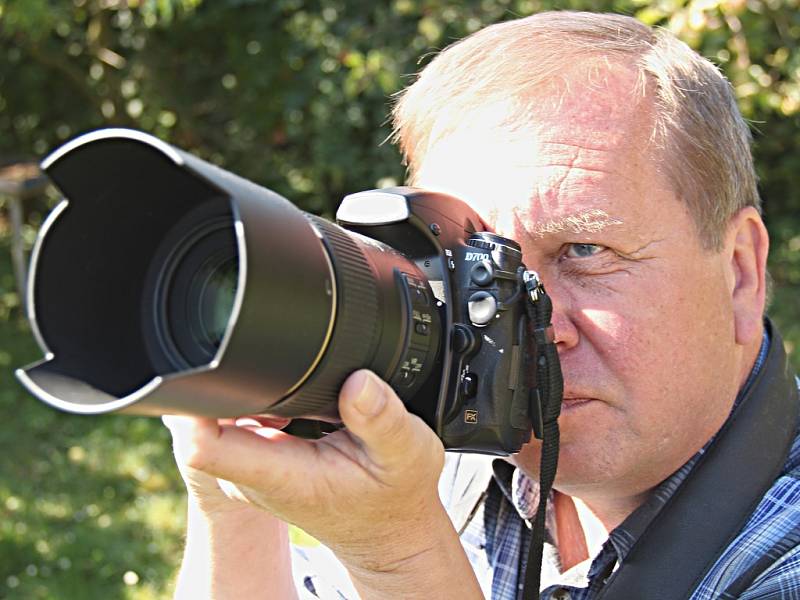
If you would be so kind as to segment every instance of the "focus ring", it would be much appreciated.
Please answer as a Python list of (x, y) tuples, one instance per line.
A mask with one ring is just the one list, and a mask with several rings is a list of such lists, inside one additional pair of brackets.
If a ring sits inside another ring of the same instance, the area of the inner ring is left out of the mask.
[(353, 238), (338, 226), (312, 215), (305, 215), (321, 234), (334, 267), (337, 302), (334, 326), (330, 342), (320, 363), (307, 381), (293, 394), (269, 409), (269, 413), (280, 416), (326, 417), (338, 418), (338, 397), (339, 391), (346, 378), (354, 371), (370, 364), (378, 338), (379, 328), (379, 300), (375, 277), (364, 253)]

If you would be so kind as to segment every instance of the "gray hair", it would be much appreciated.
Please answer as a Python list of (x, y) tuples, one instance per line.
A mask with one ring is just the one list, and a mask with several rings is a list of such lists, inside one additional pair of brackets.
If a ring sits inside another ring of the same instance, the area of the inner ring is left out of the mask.
[[(523, 98), (526, 93), (562, 74), (566, 66), (580, 59), (599, 58), (637, 70), (641, 92), (649, 94), (654, 104), (654, 119), (651, 137), (664, 154), (662, 169), (679, 198), (687, 203), (704, 247), (719, 250), (730, 218), (746, 205), (761, 209), (750, 147), (752, 134), (738, 109), (731, 85), (715, 66), (665, 30), (652, 29), (633, 18), (619, 15), (563, 11), (548, 12), (489, 26), (446, 48), (419, 74), (415, 82), (400, 94), (394, 109), (394, 137), (404, 155), (412, 184), (430, 146), (464, 122), (464, 117), (485, 104), (511, 98)], [(529, 107), (510, 118), (524, 121)]]

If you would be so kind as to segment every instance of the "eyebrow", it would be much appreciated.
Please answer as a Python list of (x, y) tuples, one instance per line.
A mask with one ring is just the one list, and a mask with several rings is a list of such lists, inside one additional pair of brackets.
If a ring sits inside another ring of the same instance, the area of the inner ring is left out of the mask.
[(528, 234), (540, 238), (547, 235), (565, 232), (576, 233), (583, 233), (587, 232), (594, 233), (599, 232), (611, 226), (622, 225), (623, 221), (610, 215), (601, 209), (591, 209), (563, 217), (559, 219), (534, 223), (531, 227), (524, 227)]

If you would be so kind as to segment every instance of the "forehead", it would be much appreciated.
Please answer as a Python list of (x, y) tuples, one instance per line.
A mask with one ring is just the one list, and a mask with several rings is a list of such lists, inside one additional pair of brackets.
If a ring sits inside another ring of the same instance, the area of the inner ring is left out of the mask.
[[(511, 219), (521, 220), (529, 231), (544, 231), (571, 219), (586, 219), (591, 213), (609, 222), (645, 216), (656, 196), (670, 193), (660, 171), (657, 150), (652, 144), (652, 107), (636, 74), (625, 68), (600, 70), (586, 67), (512, 104), (505, 99), (487, 103), (465, 117), (463, 127), (434, 138), (417, 173), (415, 185), (448, 192), (469, 202), (495, 227), (510, 232)], [(509, 118), (518, 113), (521, 105), (525, 113), (524, 120)]]

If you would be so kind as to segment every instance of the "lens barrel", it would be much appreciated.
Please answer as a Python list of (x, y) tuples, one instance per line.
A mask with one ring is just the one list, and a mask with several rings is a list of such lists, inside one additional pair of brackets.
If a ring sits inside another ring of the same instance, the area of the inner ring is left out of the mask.
[[(84, 135), (54, 152), (41, 166), (66, 197), (45, 220), (32, 254), (28, 294), (29, 318), (45, 359), (16, 372), (30, 392), (53, 406), (72, 412), (95, 414), (116, 410), (140, 414), (192, 414), (222, 417), (249, 414), (268, 414), (337, 420), (337, 393), (346, 376), (358, 368), (369, 368), (388, 379), (398, 370), (413, 338), (412, 304), (405, 281), (425, 281), (413, 262), (392, 249), (300, 211), (282, 197), (142, 133), (114, 128)], [(430, 341), (425, 350), (426, 369), (409, 389), (410, 393), (429, 376), (440, 341), (440, 324), (434, 316)]]

